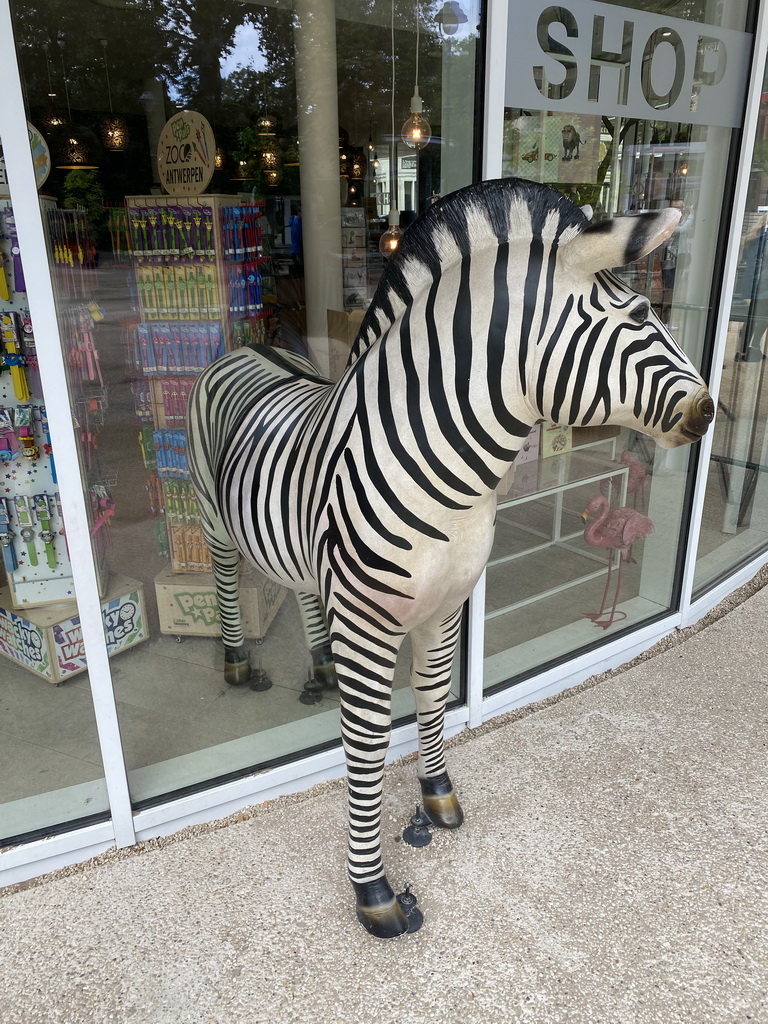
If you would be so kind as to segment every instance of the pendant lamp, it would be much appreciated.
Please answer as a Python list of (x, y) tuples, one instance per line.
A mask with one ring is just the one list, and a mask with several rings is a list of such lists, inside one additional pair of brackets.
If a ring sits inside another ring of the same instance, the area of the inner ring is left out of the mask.
[(419, 41), (420, 33), (419, 10), (416, 5), (416, 35), (415, 78), (414, 91), (410, 104), (411, 115), (402, 126), (401, 135), (403, 141), (409, 148), (422, 149), (430, 142), (432, 129), (429, 123), (423, 115), (423, 102), (419, 92)]
[(114, 114), (113, 109), (108, 66), (106, 56), (107, 40), (102, 38), (100, 42), (103, 49), (103, 58), (110, 112), (109, 116), (103, 119), (100, 126), (101, 141), (106, 149), (113, 152), (120, 152), (126, 150), (128, 143), (128, 129), (126, 121), (122, 116)]
[(398, 249), (402, 236), (402, 232), (399, 226), (399, 212), (397, 206), (395, 166), (397, 147), (394, 130), (395, 63), (394, 10), (394, 0), (391, 2), (391, 56), (392, 66), (390, 111), (391, 117), (391, 133), (389, 179), (390, 187), (390, 209), (388, 219), (388, 229), (382, 235), (379, 241), (379, 252), (385, 256), (390, 256)]

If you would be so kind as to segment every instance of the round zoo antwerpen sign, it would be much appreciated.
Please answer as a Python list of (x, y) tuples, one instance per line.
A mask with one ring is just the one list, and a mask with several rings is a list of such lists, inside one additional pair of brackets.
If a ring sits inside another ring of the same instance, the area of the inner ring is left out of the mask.
[(157, 161), (161, 185), (172, 196), (197, 195), (203, 193), (209, 184), (214, 171), (215, 141), (211, 125), (204, 116), (196, 112), (184, 110), (177, 113), (164, 126), (158, 142)]

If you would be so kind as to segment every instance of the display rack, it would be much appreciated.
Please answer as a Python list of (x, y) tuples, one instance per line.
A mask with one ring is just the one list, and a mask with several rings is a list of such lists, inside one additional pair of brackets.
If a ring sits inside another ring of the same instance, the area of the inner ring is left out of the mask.
[[(154, 578), (161, 632), (182, 635), (216, 635), (220, 629), (210, 554), (202, 534), (196, 497), (188, 474), (186, 416), (189, 395), (198, 375), (215, 359), (241, 345), (263, 342), (269, 310), (264, 303), (262, 270), (267, 268), (261, 230), (263, 204), (230, 196), (203, 195), (186, 197), (140, 196), (126, 198), (132, 263), (135, 280), (136, 320), (123, 324), (123, 338), (133, 378), (132, 389), (140, 425), (139, 440), (148, 477), (146, 485), (159, 553), (171, 564)], [(241, 584), (248, 636), (263, 637), (286, 592), (254, 573), (244, 573)]]
[(206, 366), (234, 347), (263, 340), (265, 313), (261, 285), (261, 270), (264, 260), (260, 228), (261, 204), (242, 205), (234, 196), (203, 195), (198, 197), (138, 196), (126, 198), (139, 320), (124, 327), (129, 363), (134, 371), (133, 390), (137, 413), (142, 425), (140, 439), (148, 477), (147, 486), (152, 512), (160, 520), (156, 533), (160, 553), (168, 556), (175, 572), (211, 572), (210, 555), (204, 541), (187, 465), (185, 420), (188, 397), (197, 376)]
[[(53, 450), (39, 372), (37, 349), (26, 297), (24, 272), (10, 200), (0, 197), (0, 330), (3, 344), (0, 361), (0, 530), (5, 581), (0, 587), (0, 653), (47, 681), (57, 684), (86, 668)], [(108, 481), (101, 475), (95, 440), (106, 410), (107, 392), (102, 379), (96, 337), (101, 313), (94, 299), (93, 251), (83, 210), (58, 210), (52, 200), (41, 201), (49, 240), (62, 343), (67, 365), (73, 414), (81, 445), (81, 463), (90, 501), (89, 518), (108, 646), (110, 656), (147, 638), (142, 587), (136, 580), (109, 575), (107, 559), (114, 506)]]
[(26, 287), (10, 199), (0, 199), (0, 334), (2, 340), (2, 357), (0, 361), (0, 476), (4, 485), (0, 494), (0, 535), (8, 592), (7, 603), (14, 608), (29, 608), (71, 599), (74, 593), (71, 567), (66, 544), (56, 470), (38, 368), (37, 350), (27, 302)]

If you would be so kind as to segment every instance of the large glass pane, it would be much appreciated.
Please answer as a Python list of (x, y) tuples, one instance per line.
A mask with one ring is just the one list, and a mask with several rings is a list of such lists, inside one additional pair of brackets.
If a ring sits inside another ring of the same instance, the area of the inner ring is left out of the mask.
[[(141, 594), (146, 640), (112, 660), (113, 676), (133, 798), (141, 802), (338, 740), (338, 704), (333, 690), (303, 688), (314, 669), (295, 596), (252, 570), (242, 576), (242, 600), (258, 688), (226, 686), (212, 578), (187, 469), (185, 419), (188, 394), (199, 372), (220, 353), (254, 341), (311, 357), (322, 374), (338, 378), (385, 261), (378, 244), (391, 223), (404, 229), (435, 196), (471, 182), (475, 170), (475, 79), (479, 1), (443, 5), (367, 0), (244, 3), (227, 0), (73, 0), (66, 3), (13, 0), (15, 27), (30, 120), (48, 142), (52, 156), (45, 211), (64, 343), (68, 346), (72, 403), (82, 440), (82, 475), (93, 500), (94, 545), (106, 586), (118, 576), (121, 592)], [(421, 149), (402, 140), (401, 126), (419, 106), (416, 83), (432, 138)], [(394, 716), (412, 713), (405, 652), (397, 679)], [(88, 269), (87, 291), (69, 295), (72, 264)], [(85, 380), (88, 399), (81, 408), (76, 397)]]
[[(695, 594), (704, 590), (768, 547), (766, 475), (768, 468), (768, 436), (765, 431), (768, 408), (765, 374), (765, 337), (768, 302), (768, 253), (766, 249), (768, 218), (767, 109), (764, 101), (759, 116), (740, 250), (740, 259), (730, 313), (726, 353), (723, 361), (719, 409), (709, 466), (694, 584)], [(763, 99), (768, 89), (768, 71), (763, 80)]]
[[(592, 210), (595, 221), (673, 206), (681, 210), (680, 226), (666, 244), (639, 262), (615, 271), (644, 295), (696, 366), (705, 366), (704, 346), (712, 310), (727, 167), (743, 104), (750, 39), (745, 33), (746, 4), (680, 3), (605, 4), (579, 0), (561, 7), (537, 3), (510, 34), (503, 173), (545, 182)], [(545, 422), (534, 429), (527, 449), (499, 493), (499, 530), (488, 573), (485, 684), (491, 687), (642, 623), (671, 609), (678, 599), (681, 547), (689, 505), (690, 448), (664, 452), (637, 431), (598, 425), (563, 429)], [(609, 575), (608, 552), (581, 517), (590, 501), (599, 496), (650, 519), (654, 530), (632, 546), (630, 559)]]
[[(39, 370), (38, 347), (27, 301), (25, 269), (7, 186), (4, 161), (0, 145), (0, 438), (0, 658), (0, 848), (23, 834), (47, 832), (64, 823), (106, 814), (108, 804), (76, 602), (56, 472)], [(39, 136), (30, 137), (38, 156), (44, 150)]]

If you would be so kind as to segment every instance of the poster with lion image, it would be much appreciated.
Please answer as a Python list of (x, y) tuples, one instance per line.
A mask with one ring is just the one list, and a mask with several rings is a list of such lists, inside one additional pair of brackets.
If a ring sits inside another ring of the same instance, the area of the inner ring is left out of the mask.
[(526, 114), (505, 123), (505, 174), (548, 183), (573, 184), (596, 182), (601, 150), (600, 136), (601, 122), (599, 115), (553, 114)]

